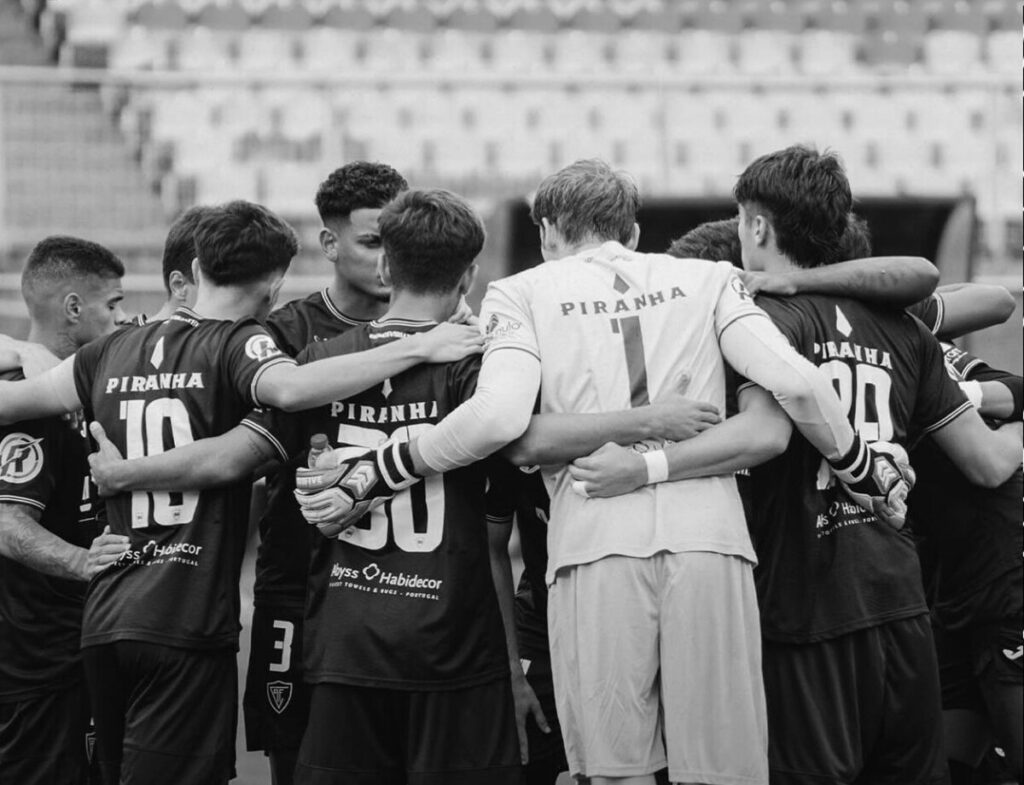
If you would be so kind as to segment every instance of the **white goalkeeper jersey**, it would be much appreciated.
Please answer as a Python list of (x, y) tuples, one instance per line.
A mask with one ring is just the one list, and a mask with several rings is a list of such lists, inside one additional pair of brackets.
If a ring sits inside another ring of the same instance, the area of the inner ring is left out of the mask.
[[(525, 351), (541, 359), (541, 413), (597, 413), (644, 405), (678, 384), (684, 373), (690, 380), (684, 395), (725, 408), (725, 368), (717, 337), (730, 324), (741, 318), (768, 319), (756, 305), (730, 264), (632, 252), (612, 241), (577, 255), (549, 262), (489, 285), (481, 317), (490, 340), (484, 358), (498, 351)], [(732, 475), (662, 483), (611, 499), (586, 499), (571, 490), (571, 475), (563, 468), (544, 473), (551, 499), (548, 583), (560, 568), (594, 561), (609, 555), (645, 557), (661, 551), (710, 551), (755, 560), (736, 484)]]

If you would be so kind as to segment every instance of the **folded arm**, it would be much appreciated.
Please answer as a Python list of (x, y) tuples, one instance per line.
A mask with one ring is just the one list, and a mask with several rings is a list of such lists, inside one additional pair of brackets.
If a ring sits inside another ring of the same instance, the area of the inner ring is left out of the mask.
[(931, 434), (935, 442), (946, 453), (967, 479), (977, 485), (988, 488), (997, 487), (1009, 479), (1022, 463), (1022, 427), (1020, 422), (1005, 425), (994, 431), (988, 428), (974, 409), (968, 408), (953, 420)]
[(1016, 305), (1012, 295), (1004, 286), (970, 283), (961, 283), (939, 287), (936, 291), (942, 302), (942, 315), (941, 324), (936, 334), (940, 339), (949, 340), (979, 330), (1004, 323), (1014, 312)]

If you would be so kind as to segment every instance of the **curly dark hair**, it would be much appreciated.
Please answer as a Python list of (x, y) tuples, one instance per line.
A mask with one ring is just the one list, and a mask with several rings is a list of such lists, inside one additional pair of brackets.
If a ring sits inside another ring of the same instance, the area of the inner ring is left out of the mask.
[(742, 268), (742, 250), (737, 230), (739, 219), (735, 218), (703, 223), (694, 228), (672, 242), (666, 253), (677, 258), (701, 259), (711, 261), (730, 261), (734, 266)]
[(840, 260), (849, 260), (865, 258), (872, 256), (872, 243), (870, 227), (866, 219), (852, 212), (847, 215), (847, 225), (840, 242)]
[(381, 208), (402, 192), (409, 189), (406, 179), (393, 168), (383, 163), (358, 161), (343, 166), (333, 171), (319, 187), (315, 199), (316, 206), (322, 221), (348, 216), (354, 210), (362, 208)]
[(395, 288), (420, 293), (444, 294), (451, 291), (482, 249), (485, 237), (482, 221), (469, 204), (457, 195), (443, 189), (405, 190), (382, 210), (379, 221), (381, 241)]
[(850, 185), (839, 158), (832, 152), (821, 153), (807, 146), (797, 145), (759, 157), (740, 175), (734, 190), (735, 200), (746, 209), (764, 212), (771, 221), (779, 250), (800, 267), (815, 267), (831, 264), (840, 260), (839, 246), (853, 203)]
[(290, 225), (262, 205), (239, 200), (206, 209), (194, 231), (195, 251), (203, 275), (216, 285), (242, 285), (262, 279), (274, 272), (286, 272), (298, 249), (296, 234)]

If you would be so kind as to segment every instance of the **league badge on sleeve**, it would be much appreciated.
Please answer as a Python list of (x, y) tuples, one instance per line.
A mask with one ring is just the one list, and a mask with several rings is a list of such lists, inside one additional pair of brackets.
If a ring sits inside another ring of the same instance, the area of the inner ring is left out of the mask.
[(23, 433), (11, 433), (0, 442), (0, 481), (9, 483), (22, 484), (30, 482), (40, 473), (43, 465), (43, 454), (41, 446), (42, 438), (35, 438)]
[(245, 347), (245, 353), (251, 359), (261, 362), (271, 358), (282, 353), (270, 336), (265, 334), (258, 334), (250, 337), (247, 341)]
[(742, 280), (736, 275), (732, 275), (730, 279), (730, 286), (743, 301), (749, 302), (753, 302), (753, 298)]

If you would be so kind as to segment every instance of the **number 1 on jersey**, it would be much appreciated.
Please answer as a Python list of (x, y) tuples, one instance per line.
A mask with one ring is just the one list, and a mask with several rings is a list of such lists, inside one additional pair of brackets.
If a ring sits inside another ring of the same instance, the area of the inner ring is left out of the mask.
[(639, 316), (629, 316), (611, 320), (612, 332), (622, 336), (624, 347), (627, 371), (629, 378), (631, 407), (637, 407), (649, 404), (648, 384), (642, 332)]

